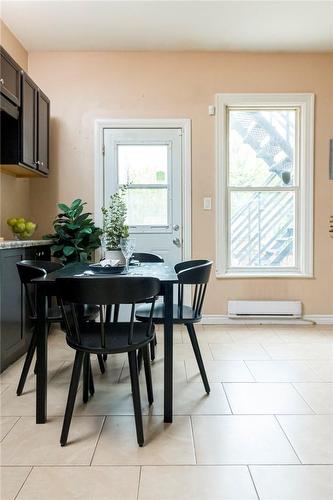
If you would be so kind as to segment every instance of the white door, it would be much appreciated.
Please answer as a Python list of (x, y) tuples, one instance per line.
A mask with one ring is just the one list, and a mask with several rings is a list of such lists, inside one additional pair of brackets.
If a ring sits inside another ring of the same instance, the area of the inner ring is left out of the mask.
[(131, 234), (136, 238), (136, 252), (151, 252), (161, 255), (167, 264), (173, 265), (182, 260), (182, 220), (181, 179), (182, 143), (181, 129), (140, 128), (106, 128), (104, 132), (105, 167), (104, 176), (104, 205), (107, 205), (111, 195), (117, 190), (120, 185), (128, 184), (127, 199), (127, 206), (128, 210), (127, 219)]

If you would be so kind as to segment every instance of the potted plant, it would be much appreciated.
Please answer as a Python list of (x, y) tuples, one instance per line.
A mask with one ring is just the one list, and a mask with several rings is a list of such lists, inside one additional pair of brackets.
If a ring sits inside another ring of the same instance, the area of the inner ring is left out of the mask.
[(54, 257), (65, 263), (76, 262), (74, 261), (84, 262), (91, 261), (92, 255), (95, 250), (101, 246), (101, 236), (103, 232), (101, 229), (96, 227), (89, 212), (83, 213), (83, 208), (87, 204), (80, 199), (75, 199), (69, 207), (63, 203), (56, 204), (61, 211), (57, 216), (53, 223), (54, 230), (54, 234), (43, 235), (43, 239), (52, 239), (53, 243), (51, 247), (51, 252)]
[(107, 207), (102, 207), (103, 221), (103, 233), (105, 248), (105, 258), (119, 260), (122, 265), (125, 261), (120, 248), (120, 239), (129, 237), (129, 229), (126, 223), (127, 208), (125, 203), (124, 196), (127, 190), (127, 186), (125, 185), (120, 187), (118, 191), (111, 196), (109, 206)]

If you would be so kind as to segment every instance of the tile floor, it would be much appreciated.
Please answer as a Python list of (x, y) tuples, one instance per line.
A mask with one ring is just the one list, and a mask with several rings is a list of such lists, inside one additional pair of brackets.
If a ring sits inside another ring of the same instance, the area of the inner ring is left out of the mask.
[(61, 330), (54, 330), (49, 338), (49, 369), (48, 424), (35, 425), (34, 374), (30, 375), (23, 395), (19, 398), (14, 394), (22, 363), (21, 359), (0, 375), (1, 500), (72, 500), (256, 500), (333, 500), (333, 326), (292, 327), (214, 326), (198, 326), (198, 336), (211, 385), (211, 395), (205, 395), (186, 331), (178, 327), (175, 336), (175, 416), (173, 424), (163, 424), (163, 334), (159, 333), (157, 358), (152, 367), (155, 397), (154, 406), (148, 408), (144, 383), (141, 391), (145, 433), (145, 447), (137, 447), (126, 356), (118, 355), (108, 360), (106, 375), (99, 374), (97, 362), (93, 359), (96, 393), (85, 406), (79, 391), (67, 447), (60, 448), (59, 439), (71, 368), (73, 353), (66, 345)]

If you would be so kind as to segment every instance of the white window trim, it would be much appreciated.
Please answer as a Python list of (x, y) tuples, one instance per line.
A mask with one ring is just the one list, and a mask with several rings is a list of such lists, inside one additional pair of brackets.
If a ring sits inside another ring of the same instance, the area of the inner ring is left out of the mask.
[[(216, 156), (217, 190), (216, 194), (217, 206), (216, 276), (220, 278), (281, 277), (313, 278), (313, 173), (314, 141), (314, 93), (278, 93), (242, 94), (238, 93), (228, 94), (216, 94)], [(231, 106), (244, 107), (259, 106), (275, 107), (294, 106), (300, 108), (300, 143), (299, 147), (300, 177), (300, 187), (299, 194), (300, 198), (298, 219), (299, 223), (298, 232), (298, 268), (283, 269), (272, 268), (258, 269), (242, 268), (229, 270), (227, 265), (228, 239), (228, 224), (227, 215), (228, 211), (227, 186), (227, 108)]]

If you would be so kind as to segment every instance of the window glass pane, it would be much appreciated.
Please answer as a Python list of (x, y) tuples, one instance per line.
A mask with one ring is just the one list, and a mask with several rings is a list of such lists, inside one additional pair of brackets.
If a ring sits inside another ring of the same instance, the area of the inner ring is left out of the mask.
[(231, 212), (229, 249), (230, 247), (230, 263), (232, 267), (250, 267), (265, 266), (288, 267), (295, 265), (295, 200), (293, 192), (254, 192), (232, 191), (230, 200)]
[(168, 192), (167, 188), (137, 188), (130, 188), (127, 192), (127, 206), (128, 210), (127, 217), (127, 224), (131, 226), (144, 225), (153, 225), (168, 226), (168, 203), (167, 196)]
[(119, 184), (125, 184), (129, 183), (138, 184), (167, 184), (167, 178), (168, 150), (168, 145), (157, 145), (150, 144), (146, 145), (118, 145), (118, 176)]
[(241, 187), (248, 186), (256, 187), (271, 186), (289, 186), (294, 184), (295, 162), (295, 136), (296, 110), (287, 109), (281, 110), (254, 111), (250, 110), (235, 110), (229, 109), (229, 138), (228, 142), (229, 154), (229, 185)]

